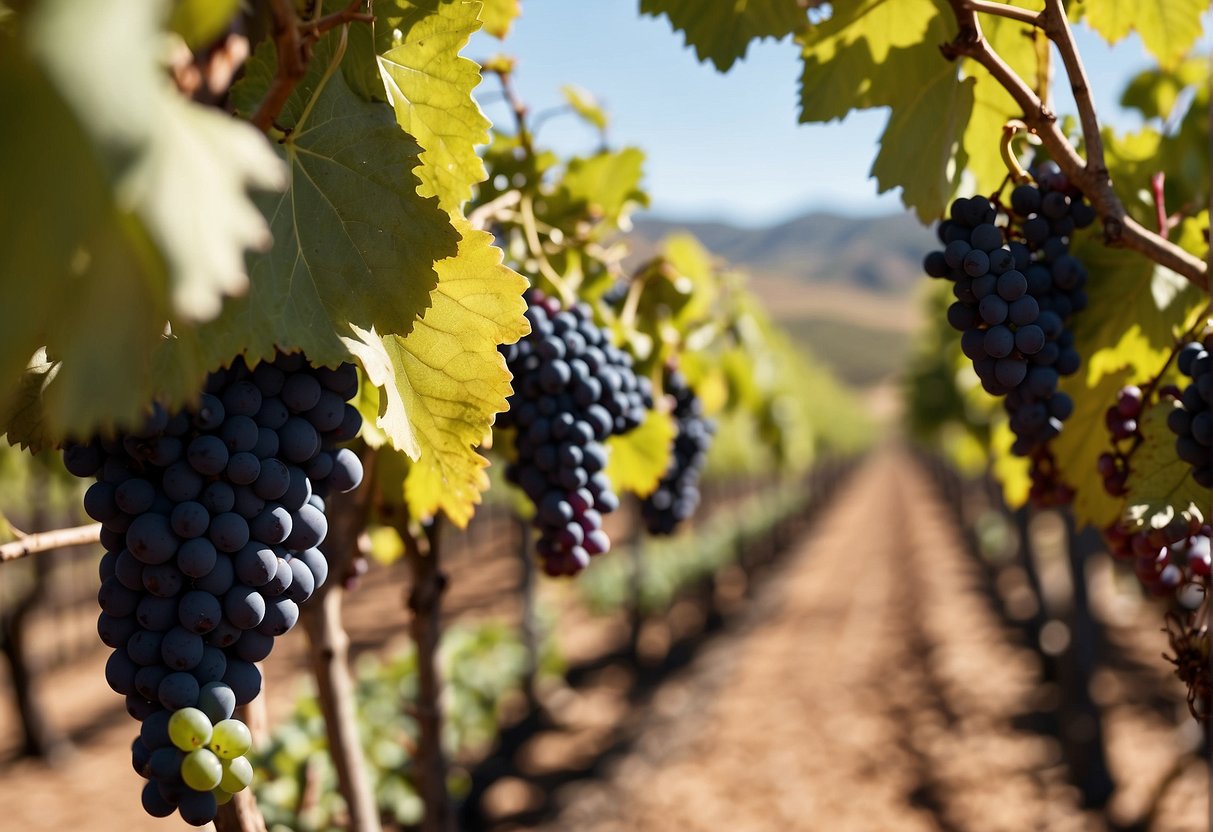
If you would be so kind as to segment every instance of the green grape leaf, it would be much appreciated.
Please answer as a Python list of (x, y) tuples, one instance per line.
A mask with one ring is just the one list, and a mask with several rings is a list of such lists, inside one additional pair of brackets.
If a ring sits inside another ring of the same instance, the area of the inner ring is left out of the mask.
[(480, 16), (483, 26), (483, 30), (500, 40), (504, 40), (508, 35), (515, 19), (522, 14), (521, 0), (483, 0)]
[(640, 187), (645, 156), (639, 149), (629, 147), (619, 151), (605, 151), (586, 158), (578, 157), (569, 162), (556, 194), (551, 200), (553, 213), (583, 214), (588, 212), (591, 216), (605, 218), (611, 225), (617, 225), (631, 206), (648, 206), (648, 196)]
[(1098, 457), (1111, 449), (1111, 437), (1104, 425), (1104, 415), (1107, 408), (1115, 403), (1117, 391), (1137, 377), (1128, 367), (1116, 371), (1107, 371), (1086, 383), (1083, 371), (1061, 382), (1061, 390), (1071, 395), (1075, 403), (1074, 411), (1059, 435), (1050, 442), (1055, 461), (1066, 482), (1076, 490), (1072, 508), (1077, 522), (1103, 528), (1114, 522), (1120, 515), (1123, 505), (1122, 499), (1110, 496), (1104, 489), (1097, 470)]
[(700, 62), (711, 61), (719, 72), (727, 72), (738, 59), (744, 58), (751, 40), (769, 38), (780, 39), (806, 25), (807, 16), (804, 4), (798, 0), (732, 0), (728, 2), (705, 3), (700, 0), (640, 0), (641, 13), (655, 17), (665, 14), (674, 28), (683, 32), (687, 46), (693, 47)]
[(457, 211), (471, 195), (472, 186), (486, 178), (484, 165), (475, 150), (477, 145), (489, 143), (489, 123), (471, 94), (481, 79), (478, 64), (458, 54), (480, 27), (478, 1), (456, 0), (452, 2), (423, 2), (413, 6), (402, 1), (400, 7), (410, 6), (414, 14), (424, 13), (421, 17), (409, 16), (409, 24), (379, 58), (380, 74), (400, 127), (415, 138), (422, 147), (420, 175), (423, 184), (419, 191), (424, 196), (437, 195), (444, 210)]
[(1145, 47), (1165, 69), (1174, 69), (1195, 44), (1202, 32), (1201, 15), (1208, 10), (1208, 4), (1202, 0), (1102, 0), (1071, 6), (1075, 14), (1080, 14), (1086, 22), (1110, 44), (1116, 44), (1133, 30), (1138, 33)]
[[(953, 13), (936, 0), (866, 0), (846, 5), (835, 4), (831, 17), (802, 33), (801, 123), (826, 122), (845, 117), (852, 109), (892, 108), (872, 172), (882, 192), (900, 186), (905, 204), (913, 208), (924, 222), (940, 215), (964, 174), (972, 175), (977, 192), (992, 193), (1007, 176), (998, 148), (1004, 123), (1019, 113), (1010, 96), (981, 66), (969, 60), (951, 64), (940, 55), (938, 46), (954, 37)], [(984, 32), (1010, 66), (1027, 76), (1035, 66), (1035, 51), (1024, 24), (994, 17)]]
[(579, 117), (600, 131), (605, 131), (609, 120), (605, 111), (601, 105), (591, 93), (575, 85), (568, 84), (561, 87), (561, 92), (566, 102)]
[(489, 233), (473, 230), (461, 221), (463, 237), (458, 255), (436, 263), (439, 279), (432, 306), (407, 335), (385, 335), (376, 346), (364, 333), (359, 356), (373, 350), (379, 360), (365, 367), (371, 382), (380, 388), (381, 414), (377, 422), (396, 448), (412, 459), (405, 482), (405, 495), (411, 516), (421, 518), (443, 511), (454, 524), (465, 527), (487, 483), (484, 459), (474, 450), (488, 436), (495, 414), (505, 409), (511, 380), (497, 346), (515, 341), (527, 332), (522, 295), (527, 285), (525, 279), (503, 265)]
[[(0, 225), (22, 245), (6, 246), (0, 258), (6, 301), (0, 315), (0, 377), (16, 379), (39, 347), (59, 363), (53, 377), (47, 376), (43, 406), (21, 401), (22, 418), (0, 424), (9, 441), (37, 448), (68, 434), (85, 435), (116, 424), (131, 425), (161, 387), (152, 358), (171, 318), (174, 332), (189, 336), (197, 323), (218, 315), (225, 296), (248, 291), (244, 249), (269, 243), (268, 227), (247, 189), (284, 185), (283, 167), (262, 135), (248, 125), (182, 99), (162, 73), (155, 50), (163, 4), (145, 4), (130, 15), (115, 15), (109, 3), (50, 0), (37, 6), (0, 48), (0, 109), (23, 126), (0, 137)], [(176, 368), (174, 382), (199, 384), (207, 367), (187, 362)], [(0, 389), (0, 411), (12, 411), (17, 389), (12, 383)], [(28, 164), (39, 157), (56, 160), (51, 166)], [(70, 45), (95, 41), (95, 49), (81, 50)]]
[[(147, 47), (157, 39), (164, 2), (142, 4), (134, 15), (116, 15), (106, 0), (52, 0), (40, 4), (29, 24), (31, 48), (105, 162), (118, 207), (138, 218), (163, 258), (175, 317), (185, 320), (209, 320), (219, 313), (224, 295), (241, 294), (249, 285), (242, 260), (245, 249), (267, 247), (270, 241), (265, 224), (247, 194), (248, 188), (280, 189), (285, 185), (282, 166), (275, 160), (267, 142), (254, 128), (182, 99), (162, 72), (155, 50)], [(82, 51), (72, 45), (88, 41), (97, 48)]]
[(1134, 379), (1149, 379), (1163, 364), (1179, 332), (1193, 324), (1206, 303), (1202, 293), (1189, 282), (1133, 251), (1104, 246), (1095, 232), (1076, 237), (1070, 252), (1084, 263), (1090, 275), (1088, 287), (1089, 307), (1072, 319), (1076, 348), (1084, 358), (1086, 366), (1074, 379), (1090, 387), (1104, 374), (1116, 372), (1127, 366), (1132, 368)]
[(1178, 458), (1175, 447), (1175, 436), (1166, 425), (1167, 414), (1179, 404), (1166, 399), (1148, 408), (1138, 423), (1144, 440), (1132, 456), (1124, 520), (1131, 529), (1162, 528), (1177, 516), (1207, 519), (1211, 493), (1192, 479), (1190, 466)]
[(1155, 67), (1143, 71), (1131, 79), (1121, 95), (1120, 104), (1124, 107), (1136, 109), (1147, 119), (1158, 118), (1169, 119), (1184, 90), (1204, 83), (1208, 74), (1207, 61), (1195, 58), (1182, 61), (1172, 72)]
[(672, 453), (672, 444), (677, 433), (676, 425), (671, 415), (663, 411), (649, 410), (642, 424), (628, 433), (610, 437), (606, 443), (609, 455), (605, 472), (616, 492), (630, 492), (642, 497), (649, 496), (656, 488), (669, 466)]
[(949, 165), (962, 136), (973, 105), (972, 80), (956, 83), (956, 66), (941, 62), (938, 74), (921, 86), (899, 106), (894, 108), (880, 142), (881, 148), (872, 168), (872, 174), (877, 180), (880, 193), (901, 186), (904, 204), (915, 207), (920, 220), (928, 223), (940, 214), (958, 183), (963, 164)]
[[(433, 263), (456, 253), (458, 234), (433, 198), (419, 197), (414, 173), (421, 148), (397, 127), (390, 107), (357, 97), (341, 72), (327, 73), (341, 34), (334, 30), (317, 44), (308, 72), (278, 119), (289, 132), (278, 148), (289, 166), (291, 186), (284, 195), (261, 199), (262, 212), (269, 218), (275, 241), (272, 251), (251, 258), (252, 290), (248, 296), (231, 302), (220, 321), (203, 329), (204, 339), (225, 342), (254, 359), (270, 359), (276, 347), (302, 349), (314, 364), (335, 364), (350, 357), (348, 342), (360, 332), (374, 331), (381, 336), (407, 334), (427, 308), (438, 277)], [(237, 97), (243, 101), (258, 101), (264, 91), (248, 89), (269, 77), (255, 65), (273, 60), (272, 48), (259, 50)], [(394, 424), (393, 442), (408, 445), (403, 430)]]

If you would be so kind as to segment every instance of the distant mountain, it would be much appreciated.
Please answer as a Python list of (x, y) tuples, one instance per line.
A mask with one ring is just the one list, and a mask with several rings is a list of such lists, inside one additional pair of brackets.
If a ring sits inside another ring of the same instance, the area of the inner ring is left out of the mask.
[(652, 254), (663, 237), (683, 229), (695, 235), (709, 250), (758, 277), (810, 283), (842, 284), (884, 294), (905, 295), (923, 276), (921, 268), (922, 257), (935, 242), (934, 234), (908, 213), (862, 218), (814, 212), (768, 227), (749, 229), (718, 222), (678, 221), (643, 215), (634, 218), (634, 230), (629, 236), (635, 261)]

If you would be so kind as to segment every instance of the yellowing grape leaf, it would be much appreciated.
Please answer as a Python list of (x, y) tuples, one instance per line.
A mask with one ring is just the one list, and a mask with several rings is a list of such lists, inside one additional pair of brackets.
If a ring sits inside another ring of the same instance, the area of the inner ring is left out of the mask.
[(484, 31), (499, 39), (505, 39), (508, 35), (514, 21), (522, 14), (521, 0), (483, 0), (480, 16)]
[(1009, 507), (1019, 508), (1027, 502), (1031, 486), (1030, 463), (1027, 458), (1016, 456), (1011, 453), (1010, 449), (1015, 437), (1006, 419), (999, 419), (991, 431), (990, 442), (990, 453), (993, 457), (992, 470), (1002, 486), (1004, 500)]
[(1208, 4), (1202, 0), (1101, 0), (1071, 5), (1072, 16), (1079, 15), (1110, 44), (1117, 43), (1132, 31), (1138, 32), (1146, 49), (1167, 69), (1175, 68), (1196, 43), (1202, 32), (1201, 16), (1208, 10)]
[(471, 186), (485, 178), (485, 167), (474, 148), (489, 141), (489, 123), (471, 94), (481, 79), (478, 64), (458, 54), (479, 26), (480, 3), (473, 0), (451, 0), (447, 2), (397, 3), (386, 12), (395, 22), (398, 35), (378, 59), (380, 75), (400, 127), (415, 138), (422, 147), (420, 174), (423, 184), (419, 191), (423, 196), (437, 195), (444, 210), (456, 211), (471, 195)]
[(169, 24), (170, 29), (180, 35), (187, 45), (194, 49), (207, 46), (226, 30), (240, 9), (240, 0), (173, 0)]
[[(505, 410), (511, 379), (497, 345), (515, 341), (527, 332), (522, 295), (528, 285), (524, 278), (501, 264), (501, 251), (493, 246), (491, 234), (473, 230), (461, 221), (463, 237), (458, 255), (436, 263), (440, 279), (433, 295), (433, 305), (406, 336), (383, 335), (378, 351), (388, 360), (392, 377), (385, 382), (374, 376), (371, 381), (381, 386), (381, 417), (378, 421), (395, 447), (412, 458), (405, 484), (405, 495), (411, 516), (419, 519), (443, 511), (454, 524), (465, 527), (488, 481), (483, 470), (488, 463), (475, 450), (488, 435), (496, 413)], [(402, 436), (400, 418), (407, 420), (408, 434)]]
[(560, 213), (562, 201), (568, 206), (566, 210), (580, 212), (589, 211), (592, 215), (602, 217), (616, 225), (632, 206), (648, 206), (648, 196), (640, 187), (645, 155), (640, 149), (630, 147), (617, 151), (605, 151), (586, 158), (574, 158), (568, 165), (556, 195), (551, 199), (553, 213)]
[(561, 92), (566, 102), (577, 115), (600, 131), (605, 131), (608, 124), (608, 118), (604, 109), (591, 93), (575, 85), (568, 84), (561, 87)]
[(1197, 517), (1203, 520), (1209, 517), (1210, 491), (1200, 486), (1192, 479), (1190, 465), (1178, 458), (1175, 447), (1175, 436), (1166, 425), (1167, 415), (1176, 404), (1170, 401), (1163, 401), (1149, 408), (1138, 424), (1144, 438), (1132, 457), (1124, 519), (1131, 528), (1163, 528), (1175, 517)]
[(739, 59), (744, 58), (751, 40), (769, 38), (780, 39), (806, 25), (807, 17), (804, 3), (799, 0), (734, 0), (706, 3), (701, 0), (640, 0), (641, 13), (652, 16), (666, 15), (674, 28), (684, 33), (687, 46), (693, 47), (700, 62), (711, 61), (718, 71), (725, 72)]
[(671, 461), (672, 443), (678, 431), (671, 415), (663, 411), (649, 410), (642, 424), (628, 433), (610, 437), (606, 443), (609, 454), (606, 473), (614, 489), (619, 493), (630, 492), (642, 497), (648, 496), (656, 489)]

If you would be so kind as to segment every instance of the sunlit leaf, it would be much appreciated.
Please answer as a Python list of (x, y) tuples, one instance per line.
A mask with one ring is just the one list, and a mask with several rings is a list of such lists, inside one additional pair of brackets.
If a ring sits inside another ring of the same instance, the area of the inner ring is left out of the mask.
[(1190, 465), (1178, 458), (1175, 446), (1176, 437), (1166, 425), (1167, 414), (1177, 403), (1165, 400), (1149, 408), (1138, 423), (1144, 438), (1132, 457), (1125, 517), (1131, 528), (1162, 528), (1175, 517), (1208, 518), (1210, 500), (1210, 489), (1202, 488), (1192, 479)]
[(1167, 69), (1174, 68), (1195, 44), (1202, 32), (1201, 15), (1208, 11), (1208, 4), (1202, 0), (1102, 0), (1071, 5), (1072, 15), (1079, 15), (1110, 44), (1117, 43), (1132, 31), (1137, 32), (1147, 50)]
[(614, 436), (607, 440), (609, 455), (606, 471), (607, 476), (616, 491), (634, 493), (643, 498), (655, 491), (670, 463), (673, 441), (678, 431), (673, 419), (668, 413), (650, 409), (641, 425), (625, 434)]
[(726, 71), (739, 59), (744, 58), (751, 40), (770, 38), (780, 39), (806, 25), (807, 17), (804, 4), (798, 0), (731, 0), (727, 2), (705, 3), (701, 0), (640, 0), (641, 13), (653, 16), (666, 15), (674, 28), (683, 32), (687, 45), (694, 48), (699, 61), (711, 61), (718, 71)]
[(424, 183), (419, 193), (438, 196), (444, 210), (456, 210), (470, 197), (472, 185), (486, 178), (484, 165), (474, 148), (489, 142), (489, 123), (471, 94), (481, 79), (478, 64), (459, 55), (471, 35), (481, 27), (477, 16), (481, 5), (473, 0), (410, 3), (400, 0), (385, 12), (393, 19), (400, 14), (393, 43), (379, 58), (380, 74), (400, 127), (416, 139), (423, 149), (418, 173)]

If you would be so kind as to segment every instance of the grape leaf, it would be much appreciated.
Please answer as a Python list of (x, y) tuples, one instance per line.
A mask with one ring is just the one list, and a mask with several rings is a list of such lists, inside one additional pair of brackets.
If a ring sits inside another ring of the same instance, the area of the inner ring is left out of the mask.
[(604, 151), (589, 157), (577, 157), (570, 161), (555, 195), (549, 200), (552, 214), (585, 214), (606, 219), (612, 225), (617, 225), (632, 206), (648, 206), (648, 196), (640, 187), (644, 154), (640, 149), (630, 147), (617, 151)]
[(999, 419), (994, 426), (990, 438), (990, 452), (993, 457), (991, 469), (1002, 486), (1004, 500), (1009, 507), (1018, 508), (1027, 503), (1031, 488), (1030, 463), (1028, 459), (1014, 455), (1009, 451), (1015, 439), (1007, 419)]
[(522, 11), (520, 0), (483, 0), (480, 16), (484, 31), (501, 40), (507, 37), (515, 19), (521, 15)]
[[(276, 239), (272, 251), (251, 258), (252, 290), (248, 296), (231, 302), (219, 322), (202, 330), (205, 337), (222, 341), (257, 360), (272, 357), (275, 347), (302, 349), (315, 364), (334, 364), (349, 358), (347, 339), (355, 334), (351, 327), (384, 335), (405, 335), (430, 304), (430, 294), (437, 282), (434, 262), (455, 254), (458, 235), (433, 198), (419, 197), (414, 173), (421, 148), (396, 125), (391, 108), (355, 95), (341, 72), (325, 73), (338, 48), (340, 33), (333, 31), (317, 44), (308, 71), (277, 120), (290, 131), (278, 147), (289, 166), (290, 187), (284, 195), (259, 200)], [(258, 50), (236, 97), (240, 102), (257, 102), (265, 92), (254, 88), (270, 78), (263, 65), (273, 60), (273, 47)], [(401, 426), (393, 425), (392, 443), (409, 444)]]
[(807, 17), (804, 3), (799, 0), (731, 0), (727, 2), (705, 3), (701, 0), (640, 0), (640, 13), (656, 17), (665, 14), (674, 28), (684, 33), (686, 44), (693, 47), (700, 62), (711, 61), (719, 72), (727, 72), (736, 60), (744, 58), (751, 40), (769, 38), (780, 39), (806, 25)]
[(641, 497), (648, 496), (656, 489), (669, 466), (672, 454), (672, 444), (677, 433), (676, 425), (671, 415), (665, 411), (651, 410), (646, 413), (645, 420), (636, 428), (625, 434), (610, 437), (606, 443), (609, 453), (606, 474), (616, 492), (632, 492)]
[[(132, 15), (116, 14), (108, 0), (49, 0), (38, 5), (28, 24), (31, 49), (83, 127), (107, 168), (118, 206), (138, 218), (163, 257), (174, 315), (181, 320), (207, 321), (219, 313), (223, 296), (243, 293), (249, 284), (242, 260), (244, 250), (270, 244), (266, 226), (247, 195), (248, 188), (281, 189), (284, 184), (281, 165), (275, 160), (265, 140), (254, 128), (182, 99), (162, 72), (155, 49), (149, 48), (160, 36), (165, 2), (140, 4)], [(89, 50), (75, 48), (84, 41), (93, 44)]]
[(901, 186), (903, 203), (916, 208), (919, 219), (925, 223), (935, 219), (941, 212), (959, 183), (959, 177), (965, 166), (963, 160), (951, 166), (955, 150), (964, 134), (973, 104), (973, 84), (969, 79), (956, 84), (956, 66), (941, 62), (936, 75), (921, 86), (899, 106), (894, 108), (880, 142), (881, 148), (871, 170), (881, 193)]
[(1136, 379), (1148, 379), (1162, 366), (1179, 331), (1193, 324), (1205, 302), (1201, 292), (1186, 280), (1133, 251), (1104, 247), (1096, 232), (1076, 236), (1070, 252), (1085, 264), (1090, 275), (1088, 291), (1089, 307), (1074, 318), (1072, 326), (1076, 347), (1087, 365), (1074, 380), (1091, 386), (1104, 374), (1130, 366)]
[(1128, 481), (1129, 492), (1126, 498), (1125, 522), (1132, 529), (1165, 527), (1176, 516), (1208, 518), (1210, 491), (1201, 487), (1192, 479), (1190, 466), (1178, 458), (1175, 446), (1175, 436), (1166, 425), (1167, 414), (1178, 404), (1165, 400), (1148, 408), (1138, 423), (1144, 440), (1131, 457), (1131, 475)]
[[(245, 190), (250, 186), (281, 185), (283, 168), (260, 133), (217, 112), (182, 100), (164, 77), (151, 44), (160, 38), (158, 4), (145, 4), (129, 15), (116, 15), (108, 3), (69, 3), (52, 0), (38, 5), (0, 47), (0, 109), (22, 126), (0, 137), (0, 223), (19, 245), (3, 247), (0, 270), (6, 301), (0, 313), (0, 379), (0, 410), (10, 413), (20, 403), (21, 417), (0, 424), (9, 441), (37, 448), (68, 434), (85, 435), (115, 424), (130, 425), (161, 387), (152, 357), (172, 317), (175, 332), (191, 333), (197, 321), (215, 317), (225, 294), (247, 291), (243, 249), (269, 241), (266, 223)], [(17, 380), (31, 356), (43, 346), (58, 369), (44, 380), (45, 402), (17, 401)], [(173, 381), (198, 386), (207, 368), (200, 361), (176, 366)], [(97, 39), (94, 49), (82, 50), (70, 46)], [(54, 165), (30, 165), (31, 159), (54, 159)]]
[(1115, 402), (1116, 392), (1125, 384), (1152, 379), (1165, 364), (1178, 331), (1194, 322), (1204, 304), (1200, 292), (1181, 278), (1132, 251), (1105, 247), (1094, 232), (1077, 236), (1071, 250), (1088, 268), (1090, 306), (1072, 319), (1076, 348), (1084, 358), (1084, 368), (1062, 382), (1061, 389), (1073, 398), (1076, 409), (1061, 434), (1052, 444), (1057, 463), (1077, 491), (1074, 507), (1077, 520), (1104, 528), (1119, 516), (1122, 502), (1105, 494), (1096, 470), (1098, 455), (1110, 449), (1111, 440), (1103, 424), (1104, 411)]
[[(901, 186), (905, 204), (913, 208), (924, 222), (940, 215), (964, 173), (973, 175), (978, 192), (993, 192), (1007, 175), (998, 150), (1003, 123), (1019, 113), (1008, 93), (976, 62), (949, 63), (940, 55), (938, 45), (953, 38), (955, 25), (951, 12), (934, 0), (868, 0), (849, 4), (835, 4), (831, 17), (802, 32), (801, 123), (826, 122), (845, 117), (851, 110), (888, 106), (891, 112), (872, 171), (882, 192)], [(985, 33), (1013, 69), (1025, 74), (1034, 67), (1035, 51), (1022, 23), (1000, 19), (990, 21)]]
[(1133, 30), (1138, 33), (1145, 47), (1165, 69), (1174, 69), (1195, 44), (1202, 32), (1201, 16), (1209, 6), (1204, 0), (1100, 0), (1071, 6), (1072, 14), (1079, 15), (1110, 44), (1116, 44)]
[(479, 27), (479, 3), (469, 0), (410, 4), (402, 1), (386, 12), (391, 17), (402, 14), (396, 30), (401, 34), (379, 57), (380, 75), (400, 127), (414, 137), (423, 148), (419, 173), (423, 183), (419, 192), (424, 196), (437, 195), (444, 210), (458, 210), (471, 194), (472, 185), (486, 178), (484, 164), (475, 152), (476, 145), (489, 143), (489, 123), (471, 94), (481, 79), (478, 64), (458, 54)]
[[(433, 305), (407, 335), (384, 335), (376, 346), (364, 337), (359, 355), (374, 349), (380, 362), (365, 367), (372, 382), (380, 387), (381, 413), (377, 422), (393, 440), (393, 445), (412, 459), (405, 484), (405, 494), (412, 517), (427, 517), (442, 511), (458, 526), (465, 527), (488, 481), (483, 470), (487, 463), (475, 450), (489, 433), (495, 413), (505, 410), (511, 380), (497, 346), (517, 340), (527, 332), (522, 294), (527, 285), (524, 278), (501, 264), (501, 255), (487, 232), (476, 231), (460, 221), (463, 237), (458, 255), (438, 262), (439, 282), (433, 294)], [(402, 427), (392, 421), (406, 417), (411, 441), (396, 443)]]
[(1160, 118), (1165, 120), (1170, 118), (1183, 90), (1203, 84), (1208, 74), (1207, 62), (1195, 57), (1182, 62), (1172, 71), (1152, 67), (1139, 73), (1131, 80), (1122, 93), (1120, 101), (1121, 106), (1137, 109), (1145, 119)]
[(608, 124), (608, 118), (604, 109), (591, 93), (575, 85), (567, 84), (561, 87), (561, 92), (567, 103), (582, 119), (600, 131), (605, 131)]
[(233, 18), (240, 10), (240, 0), (174, 0), (168, 26), (180, 36), (192, 50), (207, 46), (226, 30), (231, 23)]
[(1097, 462), (1100, 455), (1111, 450), (1111, 437), (1104, 425), (1104, 414), (1108, 407), (1115, 403), (1118, 390), (1138, 377), (1128, 366), (1117, 370), (1108, 369), (1087, 381), (1083, 371), (1062, 381), (1060, 389), (1070, 395), (1075, 403), (1074, 411), (1061, 432), (1050, 444), (1057, 466), (1063, 473), (1067, 483), (1075, 489), (1073, 511), (1077, 522), (1103, 528), (1114, 522), (1121, 513), (1123, 501), (1106, 493), (1097, 471)]

